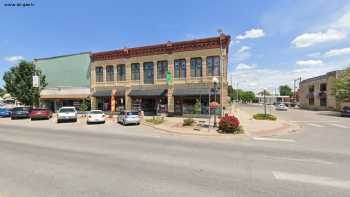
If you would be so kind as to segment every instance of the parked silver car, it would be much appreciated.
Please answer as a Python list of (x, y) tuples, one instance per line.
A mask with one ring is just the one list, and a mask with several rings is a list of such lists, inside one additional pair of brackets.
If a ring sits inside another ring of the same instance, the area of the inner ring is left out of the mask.
[(275, 108), (277, 110), (283, 111), (287, 111), (288, 109), (288, 107), (283, 103), (278, 104)]
[(132, 124), (136, 124), (139, 125), (140, 123), (140, 119), (139, 112), (135, 111), (122, 111), (118, 116), (118, 122), (124, 125)]

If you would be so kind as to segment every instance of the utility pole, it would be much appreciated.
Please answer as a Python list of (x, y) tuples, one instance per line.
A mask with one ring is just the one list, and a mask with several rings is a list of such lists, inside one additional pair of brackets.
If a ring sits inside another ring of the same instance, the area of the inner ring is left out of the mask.
[(266, 118), (266, 90), (265, 88), (263, 92), (264, 96), (264, 114)]
[(299, 81), (299, 85), (301, 81), (301, 77), (300, 77), (296, 79), (294, 79), (293, 95), (293, 102), (296, 102), (296, 82)]

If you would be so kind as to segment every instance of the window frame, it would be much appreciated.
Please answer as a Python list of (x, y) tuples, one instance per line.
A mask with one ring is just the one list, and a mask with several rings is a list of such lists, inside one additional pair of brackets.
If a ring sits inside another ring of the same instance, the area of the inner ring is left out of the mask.
[(104, 82), (104, 67), (102, 66), (96, 66), (95, 69), (95, 81), (98, 83)]
[[(203, 62), (201, 57), (194, 57), (196, 58), (191, 58), (190, 61), (190, 74), (191, 78), (198, 78), (203, 76)], [(195, 62), (195, 64), (192, 63)], [(200, 62), (199, 64), (197, 63)], [(193, 72), (194, 70), (194, 74)], [(201, 61), (198, 61), (199, 60)]]
[[(207, 70), (207, 76), (220, 76), (221, 74), (221, 69), (220, 56), (209, 56), (206, 58), (207, 62), (206, 60)], [(215, 65), (216, 61), (215, 62), (216, 57), (218, 59), (218, 63), (219, 64)], [(215, 72), (217, 69), (217, 73)]]
[[(140, 63), (131, 63), (131, 80), (134, 81), (139, 81), (140, 79)], [(134, 66), (137, 66), (137, 69), (135, 69), (134, 70)], [(134, 71), (136, 70), (136, 72)], [(138, 77), (135, 77), (136, 76)]]
[[(114, 66), (112, 65), (107, 65), (106, 68), (106, 81), (109, 82), (113, 81), (115, 80), (114, 71)], [(112, 68), (110, 72), (109, 68)]]
[[(126, 65), (124, 64), (118, 64), (117, 67), (117, 81), (125, 81), (126, 79)], [(121, 69), (122, 68), (124, 69)]]
[(165, 80), (166, 78), (166, 77), (168, 70), (168, 61), (166, 60), (160, 60), (162, 61), (157, 61), (157, 79), (160, 80)]
[[(186, 79), (186, 70), (187, 68), (186, 63), (186, 59), (182, 58), (183, 59), (175, 59), (174, 62), (174, 79)], [(179, 62), (184, 64), (178, 64), (176, 63)], [(177, 69), (177, 65), (178, 65), (178, 71)], [(177, 75), (178, 73), (178, 77)]]

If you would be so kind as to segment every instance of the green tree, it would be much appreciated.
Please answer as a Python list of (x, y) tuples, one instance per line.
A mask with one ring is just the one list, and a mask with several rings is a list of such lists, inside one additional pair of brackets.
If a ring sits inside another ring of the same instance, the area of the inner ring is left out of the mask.
[(5, 95), (6, 91), (2, 88), (0, 88), (0, 97), (3, 97)]
[(200, 114), (201, 110), (201, 104), (199, 99), (196, 99), (196, 102), (194, 106), (193, 113), (196, 114)]
[[(42, 74), (41, 70), (35, 69), (35, 65), (29, 62), (25, 61), (21, 61), (17, 66), (11, 67), (9, 71), (4, 74), (3, 79), (5, 82), (5, 88), (7, 92), (13, 96), (19, 101), (24, 104), (33, 106), (34, 105), (38, 106), (39, 103), (40, 91), (47, 86), (46, 79), (45, 75)], [(40, 82), (40, 88), (32, 88), (32, 76), (35, 75), (39, 76)]]
[(240, 100), (240, 94), (241, 96), (244, 92), (243, 90), (239, 89), (233, 89), (232, 86), (228, 86), (228, 94), (230, 97), (231, 101), (237, 100), (237, 95), (239, 100)]
[(290, 96), (290, 98), (293, 94), (292, 89), (287, 85), (281, 85), (279, 88), (279, 92), (281, 96)]
[(334, 82), (332, 90), (333, 95), (335, 95), (337, 101), (341, 101), (339, 102), (346, 101), (350, 101), (350, 67), (346, 69)]
[(79, 110), (82, 111), (88, 111), (90, 108), (90, 100), (86, 99), (83, 99), (80, 104)]
[(243, 102), (247, 103), (245, 102), (253, 102), (256, 98), (254, 92), (250, 91), (246, 91), (242, 93), (240, 98)]

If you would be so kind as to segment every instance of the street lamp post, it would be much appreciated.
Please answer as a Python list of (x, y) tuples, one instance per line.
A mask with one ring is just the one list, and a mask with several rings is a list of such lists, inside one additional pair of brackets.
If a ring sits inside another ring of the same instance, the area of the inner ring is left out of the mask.
[(265, 88), (263, 92), (264, 96), (264, 114), (266, 118), (266, 90)]
[[(213, 81), (214, 87), (214, 101), (216, 104), (217, 99), (216, 98), (217, 88), (218, 80), (215, 76), (212, 81)], [(216, 112), (216, 107), (214, 110), (214, 127), (217, 127)]]
[(221, 117), (222, 117), (224, 113), (223, 110), (223, 99), (224, 101), (223, 94), (223, 86), (224, 70), (223, 62), (224, 60), (223, 55), (224, 52), (222, 40), (224, 35), (223, 29), (218, 29), (218, 33), (220, 37), (220, 109)]

